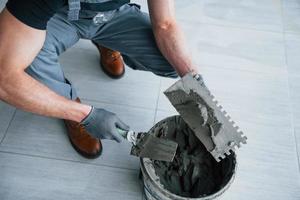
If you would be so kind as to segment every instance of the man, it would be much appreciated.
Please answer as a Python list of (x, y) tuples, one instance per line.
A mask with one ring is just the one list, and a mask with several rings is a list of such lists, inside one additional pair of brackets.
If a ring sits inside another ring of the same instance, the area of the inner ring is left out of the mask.
[(81, 103), (71, 83), (65, 78), (58, 60), (59, 55), (73, 45), (81, 38), (90, 39), (99, 49), (101, 56), (101, 65), (103, 69), (110, 77), (119, 78), (124, 74), (123, 59), (130, 68), (149, 71), (164, 77), (172, 77), (183, 76), (190, 71), (197, 73), (184, 41), (184, 37), (176, 22), (174, 14), (174, 0), (148, 0), (148, 4), (150, 17), (140, 11), (137, 5), (129, 4), (129, 0), (80, 0), (16, 0), (9, 0), (5, 8), (0, 15), (0, 99), (23, 110), (46, 116), (64, 119), (70, 140), (74, 148), (82, 155), (89, 158), (95, 158), (101, 154), (102, 150), (101, 139), (112, 139), (120, 142), (122, 138), (118, 133), (118, 129), (129, 130), (128, 126), (121, 121), (115, 114), (105, 110)]

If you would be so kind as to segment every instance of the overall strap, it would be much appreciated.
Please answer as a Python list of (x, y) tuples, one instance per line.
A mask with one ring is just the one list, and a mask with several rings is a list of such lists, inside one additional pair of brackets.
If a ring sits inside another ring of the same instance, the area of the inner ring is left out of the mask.
[(68, 0), (69, 9), (68, 12), (68, 19), (72, 21), (80, 19), (79, 18), (79, 12), (81, 8), (80, 4), (80, 0)]

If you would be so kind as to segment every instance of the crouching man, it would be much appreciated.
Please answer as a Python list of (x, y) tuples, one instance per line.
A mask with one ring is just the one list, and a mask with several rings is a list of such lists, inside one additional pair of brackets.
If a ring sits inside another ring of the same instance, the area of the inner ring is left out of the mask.
[(159, 76), (172, 77), (183, 76), (190, 71), (197, 73), (185, 44), (182, 32), (178, 26), (174, 14), (174, 0), (148, 0), (149, 15), (140, 11), (138, 5), (129, 3), (129, 0), (43, 0), (9, 0), (5, 8), (0, 15), (0, 99), (18, 108), (34, 113), (46, 116), (64, 119), (70, 140), (74, 148), (82, 155), (89, 158), (96, 158), (102, 153), (101, 139), (111, 139), (119, 142), (123, 139), (118, 133), (117, 128), (128, 130), (128, 126), (119, 119), (117, 115), (106, 110), (81, 103), (71, 83), (65, 77), (58, 59), (61, 53), (71, 47), (82, 38), (91, 40), (97, 47), (101, 56), (100, 64), (105, 73), (113, 78), (120, 78), (125, 72), (123, 61), (130, 67), (137, 70), (149, 71)]

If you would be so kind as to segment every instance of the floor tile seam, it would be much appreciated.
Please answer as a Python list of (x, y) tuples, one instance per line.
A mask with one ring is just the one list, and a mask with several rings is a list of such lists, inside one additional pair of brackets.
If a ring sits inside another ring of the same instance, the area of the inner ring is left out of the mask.
[(15, 155), (26, 157), (35, 158), (43, 159), (47, 160), (60, 161), (68, 163), (76, 163), (82, 165), (87, 165), (92, 166), (112, 168), (124, 170), (133, 171), (140, 171), (137, 169), (123, 167), (120, 167), (112, 165), (102, 164), (88, 163), (76, 160), (72, 160), (68, 159), (57, 158), (45, 156), (35, 155), (23, 153), (14, 152), (12, 151), (0, 150), (0, 153), (6, 154)]
[(85, 101), (97, 103), (110, 105), (115, 106), (113, 105), (124, 107), (128, 107), (133, 108), (146, 110), (151, 111), (155, 110), (155, 107), (151, 108), (152, 107), (140, 106), (134, 106), (129, 104), (117, 103), (111, 103), (107, 101), (103, 101), (95, 99), (86, 98), (84, 97), (80, 97), (80, 99)]
[(155, 109), (154, 117), (153, 121), (153, 125), (155, 125), (157, 114), (159, 103), (161, 90), (162, 88), (162, 78), (160, 78), (159, 87), (157, 95), (157, 99)]
[(290, 34), (300, 35), (300, 31), (284, 31), (285, 33)]
[(298, 37), (300, 37), (300, 31), (298, 32), (288, 31), (284, 31), (285, 34), (292, 35)]
[[(249, 68), (243, 69), (233, 67), (229, 67), (232, 65), (225, 65), (225, 68), (224, 65), (214, 64), (202, 64), (200, 65), (204, 68), (212, 68), (226, 70), (233, 70), (241, 72), (258, 73), (264, 74), (268, 74), (270, 73), (266, 71), (252, 70), (247, 69)], [(277, 71), (274, 73), (281, 73), (279, 72), (285, 69), (282, 69), (282, 66), (278, 67), (272, 67), (274, 71), (275, 70)], [(270, 66), (269, 64), (268, 66)], [(299, 35), (300, 37), (300, 34)], [(273, 71), (272, 72), (273, 74)]]
[[(294, 114), (292, 106), (293, 106), (292, 102), (290, 86), (291, 86), (290, 82), (288, 66), (288, 58), (287, 51), (286, 38), (285, 31), (283, 31), (282, 34), (284, 42), (285, 61), (285, 65), (287, 73), (287, 75), (286, 80), (288, 97), (290, 101), (290, 106), (289, 106), (291, 122), (292, 129), (292, 133), (294, 137), (294, 142), (296, 154), (296, 158), (298, 165), (298, 172), (300, 172), (300, 161), (299, 156), (300, 156), (299, 152), (299, 148), (297, 143), (297, 139), (295, 127), (295, 123)], [(284, 20), (283, 2), (281, 0), (281, 11), (282, 19)]]
[(292, 32), (284, 31), (285, 35), (291, 35), (295, 37), (300, 37), (300, 32)]
[[(249, 70), (248, 68), (244, 69), (239, 69), (238, 67), (238, 69), (234, 67), (230, 67), (230, 65), (225, 65), (225, 68), (224, 65), (220, 66), (219, 64), (202, 64), (202, 67), (207, 69), (211, 68), (224, 70), (228, 70), (242, 72), (246, 72), (254, 74), (255, 73), (259, 73), (263, 75), (270, 75), (270, 73), (266, 71), (261, 71)], [(272, 67), (276, 69), (272, 69), (277, 71), (275, 72), (272, 71), (271, 73), (278, 73), (278, 75), (281, 71), (285, 71), (283, 67), (285, 66), (281, 66), (279, 67)]]
[[(281, 24), (282, 26), (281, 27), (284, 43), (285, 46), (285, 40), (284, 36), (285, 28), (284, 29), (285, 24), (283, 23), (285, 23), (284, 18), (284, 13), (283, 9), (284, 9), (283, 1), (281, 0), (280, 1), (280, 8), (281, 6), (280, 12)], [(284, 45), (285, 53), (285, 57), (286, 55), (286, 50)], [(285, 60), (286, 62), (286, 57)]]
[[(284, 4), (283, 3), (281, 0), (283, 9), (289, 8), (287, 9), (291, 8), (296, 8), (300, 9), (300, 2), (297, 2), (296, 5), (290, 6), (292, 5)], [(297, 7), (295, 7), (295, 6), (296, 6)]]
[[(236, 107), (235, 105), (237, 104), (229, 104), (229, 102), (227, 96), (223, 95), (217, 95), (216, 97), (219, 103), (224, 104), (226, 103), (226, 109), (229, 109), (233, 111), (236, 111), (240, 109), (240, 107)], [(287, 109), (284, 109), (284, 111), (290, 112), (290, 102), (286, 101), (288, 102), (283, 102), (279, 105), (281, 106)], [(157, 111), (162, 112), (171, 112), (176, 111), (176, 110), (169, 108), (162, 108), (158, 107), (157, 110)], [(275, 112), (267, 112), (258, 113), (265, 116), (266, 115), (268, 116), (278, 112), (282, 112), (281, 113), (283, 112), (279, 110), (275, 110)], [(263, 99), (256, 102), (260, 103), (263, 103), (270, 102), (265, 99)], [(222, 97), (227, 100), (225, 101), (221, 101), (221, 98), (219, 97)], [(235, 96), (238, 97), (244, 97), (245, 95), (241, 96)], [(245, 112), (244, 110), (243, 114)], [(215, 90), (218, 91), (220, 90)]]
[[(231, 25), (225, 25), (213, 23), (205, 22), (195, 21), (183, 19), (178, 18), (179, 23), (180, 22), (195, 23), (199, 24), (208, 25), (219, 27), (234, 29), (244, 30), (253, 31), (262, 32), (267, 33), (280, 34), (285, 30), (283, 29), (280, 31), (267, 30), (254, 28), (244, 27), (237, 26)], [(281, 26), (283, 27), (283, 20)]]
[(5, 139), (8, 133), (8, 131), (13, 121), (13, 120), (15, 117), (17, 110), (18, 109), (14, 108), (14, 111), (12, 116), (7, 126), (3, 136), (0, 142), (0, 147), (1, 145)]
[[(288, 34), (297, 34), (297, 35), (300, 35), (300, 31), (293, 31), (293, 30), (292, 31), (289, 31), (285, 29), (284, 24), (283, 24), (283, 33), (288, 33)], [(284, 17), (284, 7), (282, 6), (282, 17), (283, 17), (283, 22), (285, 20), (285, 17)], [(297, 7), (297, 8), (292, 8), (292, 9), (297, 10), (300, 12), (300, 7)], [(291, 9), (291, 7), (288, 8), (288, 9)], [(286, 8), (285, 8), (286, 9)]]
[[(237, 69), (233, 67), (230, 67), (230, 65), (226, 65), (224, 68), (224, 65), (221, 66), (217, 64), (204, 64), (206, 65), (201, 65), (205, 68), (214, 68), (218, 69), (222, 68), (220, 69), (230, 70), (234, 70), (242, 72), (245, 72), (256, 73), (258, 72), (254, 70), (242, 69)], [(276, 67), (275, 70), (279, 70), (277, 71), (284, 70), (280, 67)], [(268, 72), (264, 71), (259, 71), (259, 73), (266, 74), (268, 74)], [(278, 73), (280, 72), (275, 72)], [(300, 34), (299, 35), (300, 37)]]
[(295, 125), (295, 118), (292, 106), (293, 106), (291, 98), (291, 93), (290, 89), (289, 76), (287, 78), (288, 89), (287, 87), (288, 93), (288, 97), (290, 100), (290, 104), (289, 108), (290, 106), (291, 123), (292, 129), (294, 140), (297, 160), (298, 162), (298, 170), (300, 173), (300, 154), (299, 150), (300, 151), (297, 140), (298, 139), (297, 137)]
[(283, 5), (282, 10), (284, 13), (283, 9), (287, 9), (286, 8), (290, 9), (299, 10), (300, 12), (300, 7), (288, 7), (284, 6)]

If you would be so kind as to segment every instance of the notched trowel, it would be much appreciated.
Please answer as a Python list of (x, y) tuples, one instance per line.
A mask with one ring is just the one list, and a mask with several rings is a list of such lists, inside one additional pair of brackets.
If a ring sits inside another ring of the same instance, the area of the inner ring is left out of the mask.
[(149, 158), (155, 160), (163, 161), (172, 162), (175, 156), (178, 145), (176, 142), (167, 139), (155, 137), (154, 135), (143, 132), (125, 131), (118, 129), (119, 133), (128, 141), (133, 144), (131, 151), (131, 155), (138, 156), (136, 157)]
[[(203, 143), (206, 148), (218, 162), (226, 157), (226, 155), (230, 155), (230, 151), (235, 151), (235, 146), (240, 147), (241, 143), (246, 144), (247, 137), (243, 135), (243, 134), (223, 109), (218, 103), (204, 84), (201, 76), (199, 75), (194, 76), (190, 72), (164, 92), (165, 94), (184, 120), (194, 132), (198, 139)], [(202, 129), (206, 129), (210, 127), (210, 133), (206, 131), (201, 131)], [(202, 133), (209, 133), (206, 135)]]

